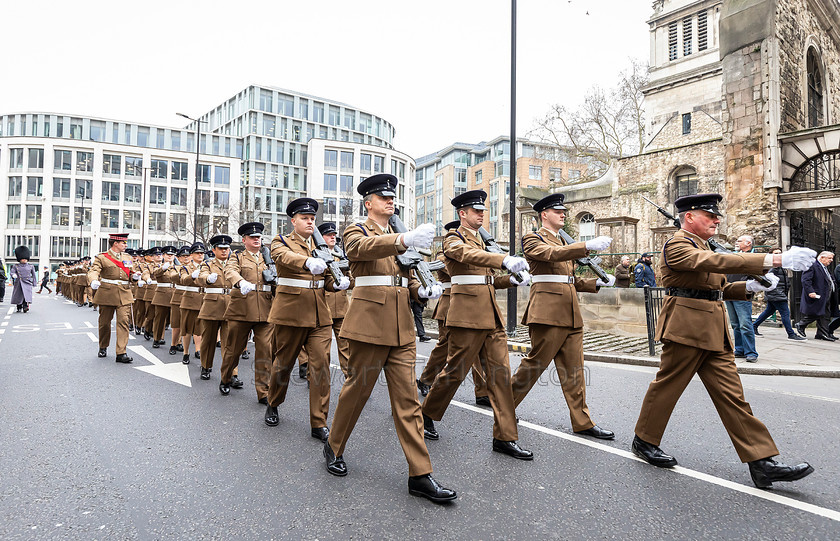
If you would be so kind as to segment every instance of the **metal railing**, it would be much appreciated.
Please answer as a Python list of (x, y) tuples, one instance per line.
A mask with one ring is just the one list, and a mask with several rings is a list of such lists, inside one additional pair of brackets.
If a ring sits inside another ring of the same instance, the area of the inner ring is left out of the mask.
[(656, 355), (655, 348), (656, 345), (655, 336), (657, 320), (663, 304), (665, 288), (659, 287), (644, 287), (644, 292), (649, 353), (651, 357)]

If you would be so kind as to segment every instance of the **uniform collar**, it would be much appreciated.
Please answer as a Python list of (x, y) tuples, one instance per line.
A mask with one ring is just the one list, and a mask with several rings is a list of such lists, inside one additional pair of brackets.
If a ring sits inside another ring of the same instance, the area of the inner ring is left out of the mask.
[(293, 231), (292, 234), (293, 238), (294, 238), (300, 243), (307, 247), (307, 249), (312, 249), (312, 238), (311, 236), (307, 239), (304, 238), (295, 231)]
[(386, 226), (384, 229), (375, 221), (371, 218), (369, 216), (365, 223), (368, 227), (371, 230), (378, 234), (387, 234), (389, 230), (389, 226)]
[(541, 226), (540, 231), (545, 233), (546, 235), (550, 235), (557, 239), (559, 239), (559, 232), (555, 233), (549, 229), (544, 226)]
[(708, 241), (704, 240), (697, 235), (684, 229), (680, 229), (677, 233), (681, 233), (685, 237), (700, 243), (705, 247), (711, 249), (708, 244)]

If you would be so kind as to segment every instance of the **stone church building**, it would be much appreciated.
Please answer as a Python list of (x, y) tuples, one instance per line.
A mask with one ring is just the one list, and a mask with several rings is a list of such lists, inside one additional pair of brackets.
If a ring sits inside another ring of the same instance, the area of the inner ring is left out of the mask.
[[(840, 233), (840, 37), (840, 2), (833, 0), (655, 0), (650, 21), (650, 81), (645, 90), (648, 141), (641, 154), (617, 160), (602, 178), (583, 184), (562, 187), (569, 210), (567, 220), (581, 238), (605, 234), (614, 237), (613, 253), (657, 252), (675, 228), (641, 197), (645, 196), (672, 212), (674, 200), (683, 195), (708, 192), (723, 193), (726, 214), (717, 237), (730, 243), (741, 234), (753, 234), (757, 246), (804, 245), (816, 250), (835, 250)], [(543, 194), (524, 189), (518, 200), (525, 232), (535, 223), (528, 207)]]

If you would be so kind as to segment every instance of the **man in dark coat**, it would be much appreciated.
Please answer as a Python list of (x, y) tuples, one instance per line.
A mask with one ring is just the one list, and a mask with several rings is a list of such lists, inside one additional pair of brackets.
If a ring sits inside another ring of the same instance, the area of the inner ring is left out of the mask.
[[(773, 290), (765, 292), (765, 300), (767, 305), (765, 309), (757, 318), (753, 324), (754, 336), (763, 336), (758, 332), (758, 327), (769, 317), (778, 311), (780, 319), (788, 335), (788, 339), (793, 340), (802, 341), (806, 339), (795, 332), (792, 327), (788, 302), (788, 293), (790, 289), (790, 280), (785, 270), (781, 268), (774, 268), (769, 271), (774, 274), (780, 279), (777, 285)], [(777, 247), (771, 250), (771, 254), (782, 254), (781, 248)]]
[(796, 324), (797, 331), (800, 335), (805, 336), (805, 327), (816, 320), (817, 326), (816, 339), (830, 341), (837, 340), (830, 336), (831, 332), (829, 328), (830, 314), (829, 301), (835, 288), (835, 284), (827, 267), (833, 262), (834, 256), (833, 252), (824, 251), (819, 254), (817, 259), (809, 269), (803, 272), (801, 279), (802, 285), (802, 291), (800, 304), (802, 316), (801, 320)]
[(18, 263), (12, 267), (10, 273), (14, 281), (14, 286), (11, 300), (11, 304), (17, 305), (17, 312), (28, 312), (30, 303), (32, 302), (32, 292), (36, 282), (35, 268), (28, 262), (31, 257), (31, 252), (29, 248), (25, 246), (18, 246), (15, 250), (15, 255)]
[(648, 253), (643, 253), (634, 269), (634, 277), (635, 287), (639, 288), (648, 287), (656, 287), (655, 275), (651, 265), (652, 265), (652, 254)]

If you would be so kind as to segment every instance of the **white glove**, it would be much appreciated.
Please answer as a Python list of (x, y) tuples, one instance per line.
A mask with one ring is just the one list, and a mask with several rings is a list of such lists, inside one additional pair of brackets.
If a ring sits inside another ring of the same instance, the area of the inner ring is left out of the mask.
[(522, 271), (528, 271), (529, 266), (525, 258), (514, 256), (507, 255), (503, 261), (503, 265), (506, 269), (512, 273), (516, 273)]
[(350, 280), (347, 276), (343, 276), (341, 280), (337, 283), (334, 283), (333, 287), (335, 291), (342, 291), (348, 289), (350, 285)]
[(516, 275), (512, 274), (510, 279), (513, 284), (517, 286), (521, 286), (528, 285), (531, 281), (531, 275), (526, 271), (521, 271), (523, 278), (521, 282), (517, 280)]
[(612, 241), (612, 238), (607, 236), (600, 236), (593, 239), (589, 240), (585, 242), (585, 246), (587, 250), (598, 251), (602, 251), (607, 249), (610, 245)]
[(615, 283), (615, 276), (611, 275), (608, 274), (608, 280), (605, 284), (600, 278), (596, 280), (596, 286), (605, 287), (612, 287)]
[(244, 295), (246, 295), (250, 292), (256, 290), (254, 284), (247, 281), (243, 279), (239, 283), (240, 292)]
[(146, 284), (146, 282), (142, 279), (137, 282), (138, 287), (144, 287)]
[(809, 269), (813, 264), (816, 259), (817, 253), (813, 250), (801, 247), (793, 246), (787, 251), (782, 253), (782, 268), (789, 269), (796, 271), (804, 271)]
[(17, 275), (13, 273), (12, 272), (11, 276), (13, 280), (16, 280), (17, 279)]
[(132, 273), (132, 277), (135, 281), (139, 281), (141, 279), (142, 275), (141, 273), (137, 272), (133, 274)]
[(407, 247), (422, 248), (429, 248), (434, 240), (435, 232), (435, 226), (429, 223), (425, 223), (410, 231), (403, 234), (403, 242)]
[(215, 283), (217, 281), (218, 275), (218, 274), (214, 272), (212, 273), (211, 273), (207, 276), (206, 281), (211, 284)]
[(92, 280), (90, 286), (92, 290), (97, 290), (100, 286), (101, 285), (99, 280)]
[(199, 275), (199, 269), (196, 269), (191, 275), (191, 276), (193, 279), (197, 279)]
[(436, 299), (443, 295), (443, 287), (439, 284), (433, 284), (427, 291), (424, 286), (420, 286), (418, 293), (418, 297), (425, 299)]
[(161, 267), (163, 269), (161, 270), (165, 270), (168, 269), (171, 265), (171, 263), (169, 262), (164, 262)]
[(316, 275), (324, 273), (327, 267), (326, 263), (322, 259), (318, 258), (310, 257), (305, 261), (305, 267), (314, 275)]
[(746, 291), (756, 293), (763, 291), (769, 291), (775, 289), (779, 281), (779, 277), (769, 271), (765, 276), (771, 283), (770, 287), (766, 287), (762, 285), (756, 280), (750, 279), (746, 281)]

